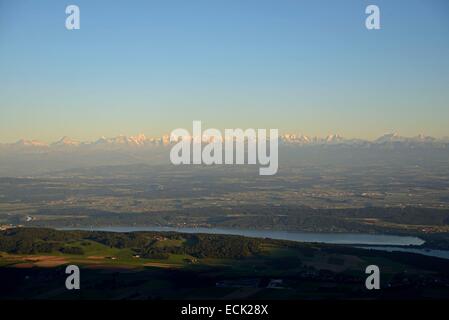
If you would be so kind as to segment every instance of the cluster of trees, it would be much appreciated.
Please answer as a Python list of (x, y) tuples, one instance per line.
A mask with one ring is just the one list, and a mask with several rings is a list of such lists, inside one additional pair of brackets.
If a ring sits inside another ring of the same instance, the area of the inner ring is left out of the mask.
[(154, 235), (150, 235), (142, 232), (128, 233), (102, 232), (89, 232), (84, 238), (89, 240), (94, 241), (113, 248), (123, 249), (126, 248), (143, 247), (148, 245), (154, 242)]
[(76, 246), (67, 246), (68, 242), (72, 241), (73, 237), (63, 232), (47, 229), (40, 229), (36, 228), (24, 229), (18, 228), (20, 229), (11, 229), (0, 233), (0, 251), (17, 254), (28, 254), (49, 253), (57, 251), (68, 254), (83, 254), (83, 248)]
[(199, 234), (195, 235), (182, 235), (188, 239), (184, 239), (184, 245), (180, 246), (156, 246), (152, 244), (136, 249), (142, 257), (151, 258), (161, 258), (168, 257), (169, 254), (186, 254), (198, 258), (203, 258), (207, 257), (214, 258), (241, 258), (254, 255), (260, 252), (260, 245), (262, 240), (258, 239), (254, 239), (236, 236), (215, 235), (205, 234)]
[(47, 253), (58, 249), (60, 242), (64, 240), (63, 238), (56, 240), (52, 231), (46, 232), (41, 229), (10, 229), (0, 233), (0, 251), (11, 253), (27, 254), (42, 253)]
[(199, 258), (207, 257), (224, 258), (242, 258), (256, 254), (260, 252), (260, 246), (263, 240), (259, 239), (248, 238), (237, 236), (229, 236), (205, 234), (194, 235), (194, 241), (191, 242), (191, 245), (186, 247), (188, 251), (186, 253)]

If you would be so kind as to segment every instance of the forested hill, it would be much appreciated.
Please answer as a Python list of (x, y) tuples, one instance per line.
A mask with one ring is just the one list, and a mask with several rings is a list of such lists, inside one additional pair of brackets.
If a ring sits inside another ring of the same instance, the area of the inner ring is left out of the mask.
[(123, 249), (128, 248), (143, 257), (150, 258), (162, 258), (170, 254), (186, 254), (200, 258), (206, 257), (223, 258), (238, 258), (250, 256), (259, 252), (261, 243), (265, 240), (236, 236), (201, 234), (184, 234), (172, 232), (140, 232), (126, 233), (83, 231), (62, 231), (40, 228), (15, 228), (0, 232), (0, 251), (9, 253), (26, 254), (48, 253), (56, 251), (69, 254), (83, 254), (83, 247), (92, 241), (112, 248)]

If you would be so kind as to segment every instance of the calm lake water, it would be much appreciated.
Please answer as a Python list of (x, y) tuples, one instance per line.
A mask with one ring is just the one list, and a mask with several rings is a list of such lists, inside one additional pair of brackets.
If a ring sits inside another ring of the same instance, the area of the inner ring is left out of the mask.
[(362, 245), (408, 246), (411, 245), (420, 245), (425, 244), (423, 240), (417, 237), (389, 235), (373, 234), (336, 233), (323, 233), (301, 232), (258, 230), (229, 229), (223, 228), (183, 228), (161, 227), (95, 227), (93, 228), (76, 228), (80, 230), (106, 231), (113, 232), (157, 231), (170, 231), (186, 233), (206, 233), (213, 234), (236, 235), (259, 238), (267, 238), (281, 240), (286, 240), (302, 242), (313, 242), (335, 244)]

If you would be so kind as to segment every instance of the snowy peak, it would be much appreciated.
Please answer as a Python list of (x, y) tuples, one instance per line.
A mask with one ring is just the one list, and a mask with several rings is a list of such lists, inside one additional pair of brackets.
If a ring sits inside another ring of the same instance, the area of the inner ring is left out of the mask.
[(144, 134), (138, 134), (140, 135), (132, 136), (128, 137), (124, 135), (120, 135), (116, 137), (110, 138), (102, 137), (96, 141), (95, 140), (94, 144), (99, 145), (115, 145), (142, 146), (147, 144), (147, 143), (152, 141), (153, 140), (147, 138)]
[(420, 134), (417, 136), (412, 138), (412, 140), (416, 141), (425, 142), (433, 142), (437, 140), (436, 138), (430, 136), (426, 136), (422, 134)]
[(58, 141), (51, 144), (51, 146), (76, 146), (80, 145), (80, 142), (72, 139), (68, 137), (65, 136)]
[(381, 143), (379, 144), (388, 143), (406, 143), (410, 144), (417, 143), (432, 143), (437, 141), (437, 139), (433, 137), (427, 136), (420, 134), (414, 137), (405, 137), (401, 136), (396, 133), (390, 133), (382, 136), (375, 140), (376, 143)]
[(375, 140), (375, 142), (379, 143), (394, 142), (405, 141), (405, 138), (400, 136), (396, 133), (387, 133)]
[(304, 135), (289, 134), (287, 133), (280, 137), (281, 141), (288, 143), (294, 143), (303, 144), (307, 144), (312, 142), (312, 138), (309, 137)]
[(49, 146), (45, 143), (37, 140), (29, 140), (21, 139), (14, 144), (14, 146), (21, 147), (47, 147)]
[(144, 145), (148, 140), (144, 134), (140, 134), (138, 135), (129, 137), (128, 141), (136, 145)]
[(329, 135), (328, 135), (325, 139), (327, 143), (336, 143), (341, 142), (345, 139), (344, 138), (337, 134), (331, 134)]
[(343, 137), (338, 134), (331, 134), (323, 138), (317, 137), (312, 137), (304, 135), (288, 134), (290, 133), (286, 134), (285, 134), (280, 137), (281, 142), (283, 142), (289, 144), (298, 144), (302, 145), (315, 144), (328, 144), (341, 143), (345, 141)]

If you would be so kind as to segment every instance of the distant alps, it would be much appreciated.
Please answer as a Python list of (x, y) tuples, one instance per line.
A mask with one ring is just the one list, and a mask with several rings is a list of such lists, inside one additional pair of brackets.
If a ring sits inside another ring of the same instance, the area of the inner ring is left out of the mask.
[[(287, 134), (280, 135), (279, 140), (280, 145), (291, 146), (337, 146), (335, 145), (364, 147), (375, 146), (400, 147), (416, 147), (423, 146), (448, 147), (449, 143), (449, 138), (435, 138), (430, 136), (420, 135), (412, 137), (405, 137), (395, 133), (388, 133), (374, 140), (368, 140), (353, 138), (351, 139), (345, 138), (338, 134), (331, 134), (325, 137), (320, 137), (297, 134)], [(129, 136), (121, 135), (114, 137), (102, 137), (93, 141), (79, 141), (66, 136), (55, 142), (49, 144), (36, 140), (30, 140), (22, 139), (14, 143), (6, 143), (0, 144), (0, 149), (5, 150), (27, 150), (34, 149), (38, 150), (53, 149), (72, 149), (77, 148), (100, 149), (129, 148), (167, 146), (172, 144), (168, 135), (160, 137), (146, 137), (143, 133), (135, 136)], [(208, 143), (207, 139), (203, 138), (203, 142)]]

